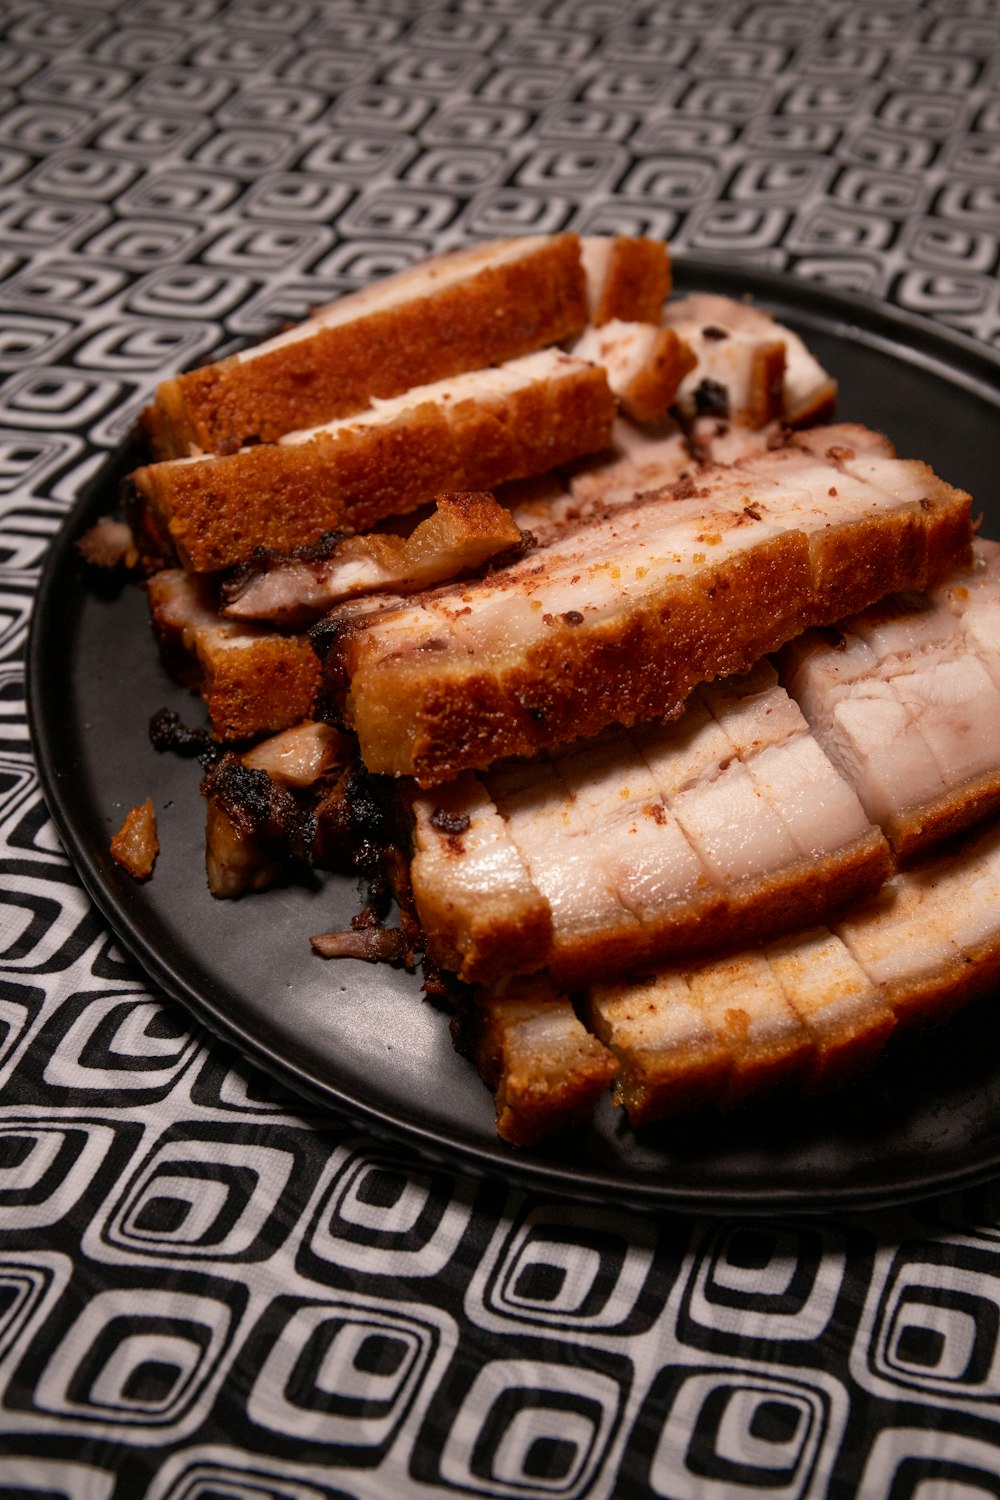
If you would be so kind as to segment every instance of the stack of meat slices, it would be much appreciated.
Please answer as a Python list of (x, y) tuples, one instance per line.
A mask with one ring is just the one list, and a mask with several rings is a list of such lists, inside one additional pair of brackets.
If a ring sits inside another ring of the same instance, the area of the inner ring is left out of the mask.
[(222, 897), (258, 888), (304, 862), (389, 878), (403, 910), (403, 934), (385, 931), (369, 914), (356, 931), (315, 941), (320, 952), (398, 959), (420, 948), (458, 996), (456, 1033), (495, 1092), (500, 1135), (525, 1144), (586, 1117), (609, 1086), (636, 1126), (707, 1101), (730, 1105), (778, 1084), (817, 1088), (871, 1061), (899, 1022), (942, 1012), (992, 982), (1000, 948), (998, 838), (989, 825), (959, 854), (940, 842), (991, 813), (1000, 796), (1000, 556), (973, 538), (968, 497), (864, 427), (813, 425), (832, 414), (835, 386), (795, 335), (747, 304), (699, 295), (671, 301), (668, 252), (650, 241), (559, 235), (477, 247), (429, 262), (341, 301), (248, 353), (164, 383), (144, 420), (157, 458), (131, 477), (128, 513), (165, 659), (203, 696), (222, 755), (207, 776), (209, 888)]

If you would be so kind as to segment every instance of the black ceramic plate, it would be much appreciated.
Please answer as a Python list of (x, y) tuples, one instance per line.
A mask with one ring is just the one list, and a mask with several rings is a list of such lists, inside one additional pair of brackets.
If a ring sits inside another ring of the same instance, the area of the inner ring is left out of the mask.
[[(136, 449), (119, 452), (80, 501), (52, 552), (42, 581), (30, 644), (29, 709), (44, 788), (61, 836), (95, 902), (156, 984), (281, 1079), (366, 1126), (395, 1135), (451, 1165), (500, 1172), (541, 1189), (646, 1206), (725, 1211), (883, 1204), (977, 1181), (1000, 1169), (1000, 1021), (995, 1004), (980, 1003), (933, 1038), (895, 1044), (874, 1075), (824, 1104), (785, 1101), (729, 1117), (700, 1117), (633, 1134), (609, 1103), (567, 1142), (517, 1154), (496, 1139), (490, 1095), (450, 1043), (447, 1017), (421, 996), (418, 980), (391, 969), (313, 957), (308, 935), (346, 925), (359, 902), (355, 881), (339, 878), (220, 903), (207, 895), (202, 868), (203, 814), (197, 765), (152, 750), (147, 731), (150, 713), (167, 704), (191, 721), (197, 710), (160, 668), (140, 590), (129, 587), (110, 600), (82, 589), (73, 544), (85, 527), (115, 505), (118, 479), (140, 460)], [(1000, 362), (979, 347), (888, 308), (763, 273), (690, 263), (676, 266), (676, 287), (748, 294), (800, 332), (841, 385), (840, 415), (888, 432), (903, 456), (921, 456), (950, 481), (972, 491), (986, 518), (984, 533), (1000, 535), (997, 454), (1000, 449)], [(138, 887), (109, 860), (108, 844), (127, 807), (149, 795), (155, 800), (162, 849), (152, 881)]]

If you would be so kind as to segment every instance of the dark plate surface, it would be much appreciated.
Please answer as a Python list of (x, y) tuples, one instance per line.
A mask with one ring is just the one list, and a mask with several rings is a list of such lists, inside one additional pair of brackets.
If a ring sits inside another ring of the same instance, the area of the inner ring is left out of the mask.
[[(539, 1189), (652, 1207), (721, 1211), (880, 1205), (975, 1182), (1000, 1171), (1000, 1007), (982, 1001), (937, 1034), (896, 1043), (873, 1076), (824, 1104), (784, 1100), (730, 1117), (697, 1117), (633, 1135), (607, 1101), (591, 1125), (560, 1144), (516, 1154), (496, 1139), (490, 1095), (450, 1043), (447, 1017), (422, 997), (415, 977), (353, 961), (322, 962), (310, 953), (308, 935), (347, 925), (359, 902), (356, 882), (337, 877), (224, 903), (207, 894), (203, 871), (203, 811), (197, 764), (154, 752), (148, 738), (149, 717), (165, 704), (193, 723), (198, 709), (160, 667), (141, 590), (128, 586), (114, 599), (83, 589), (73, 543), (85, 528), (116, 505), (118, 479), (142, 460), (138, 448), (126, 444), (80, 498), (45, 565), (29, 646), (29, 712), (43, 785), (57, 827), (87, 889), (120, 938), (162, 989), (288, 1084), (368, 1127), (395, 1136), (453, 1166), (497, 1172)], [(946, 479), (973, 492), (987, 535), (1000, 536), (997, 454), (1000, 449), (1000, 361), (975, 345), (886, 307), (753, 270), (681, 261), (675, 267), (676, 289), (748, 294), (804, 335), (817, 357), (841, 381), (840, 418), (863, 421), (889, 434), (902, 456), (924, 458)], [(149, 795), (155, 804), (162, 848), (152, 881), (139, 887), (111, 862), (107, 846), (128, 807)]]

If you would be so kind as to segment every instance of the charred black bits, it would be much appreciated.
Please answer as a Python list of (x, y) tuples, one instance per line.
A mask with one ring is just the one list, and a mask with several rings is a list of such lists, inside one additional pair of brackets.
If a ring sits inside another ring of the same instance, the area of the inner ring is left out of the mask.
[(846, 651), (847, 644), (846, 637), (833, 626), (827, 627), (818, 627), (818, 633), (830, 648), (837, 651)]
[(580, 611), (574, 610), (570, 610), (563, 613), (561, 617), (566, 624), (575, 626), (583, 623), (584, 617)]
[(470, 825), (470, 819), (468, 815), (463, 813), (451, 813), (442, 808), (438, 808), (431, 814), (430, 823), (437, 831), (447, 835), (458, 835), (466, 831)]
[(161, 752), (171, 752), (186, 758), (194, 758), (216, 750), (208, 731), (202, 728), (193, 728), (185, 725), (175, 711), (162, 707), (151, 718), (149, 724), (149, 738), (154, 748)]
[(727, 339), (730, 335), (727, 329), (718, 325), (712, 324), (708, 324), (702, 328), (702, 334), (706, 339), (715, 340), (722, 340)]
[(728, 417), (730, 415), (728, 389), (719, 382), (706, 378), (697, 385), (694, 395), (696, 412), (700, 416)]

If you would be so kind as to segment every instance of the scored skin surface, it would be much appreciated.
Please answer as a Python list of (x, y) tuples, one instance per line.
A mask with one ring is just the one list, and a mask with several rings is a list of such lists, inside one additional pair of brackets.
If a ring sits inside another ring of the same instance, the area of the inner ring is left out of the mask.
[[(774, 669), (763, 664), (745, 677), (701, 692), (675, 725), (611, 732), (554, 757), (503, 765), (409, 799), (414, 817), (411, 889), (432, 958), (471, 982), (490, 982), (545, 966), (559, 982), (571, 985), (666, 958), (789, 929), (876, 888), (889, 872), (888, 845), (867, 820), (856, 797), (818, 748), (796, 706), (776, 684)], [(525, 937), (514, 942), (520, 919)]]
[(870, 1066), (896, 1029), (943, 1019), (958, 1007), (992, 990), (1000, 973), (1000, 829), (994, 822), (965, 851), (932, 857), (892, 878), (876, 895), (840, 914), (831, 924), (694, 968), (671, 968), (646, 978), (591, 989), (585, 1007), (588, 1023), (619, 1060), (614, 1099), (628, 1111), (630, 1123), (636, 1128), (698, 1106), (729, 1106), (790, 1083), (807, 1093), (838, 1085)]
[[(357, 732), (368, 768), (382, 773), (413, 775), (426, 787), (502, 756), (529, 755), (580, 736), (592, 736), (608, 723), (674, 716), (698, 680), (744, 670), (805, 628), (865, 607), (890, 589), (927, 586), (969, 553), (971, 501), (915, 462), (892, 461), (896, 495), (847, 472), (854, 455), (833, 445), (823, 462), (793, 447), (746, 461), (698, 483), (691, 500), (668, 491), (586, 526), (479, 585), (433, 591), (400, 609), (348, 620), (327, 661), (330, 687), (349, 681), (344, 716)], [(804, 473), (818, 492), (797, 494)]]

